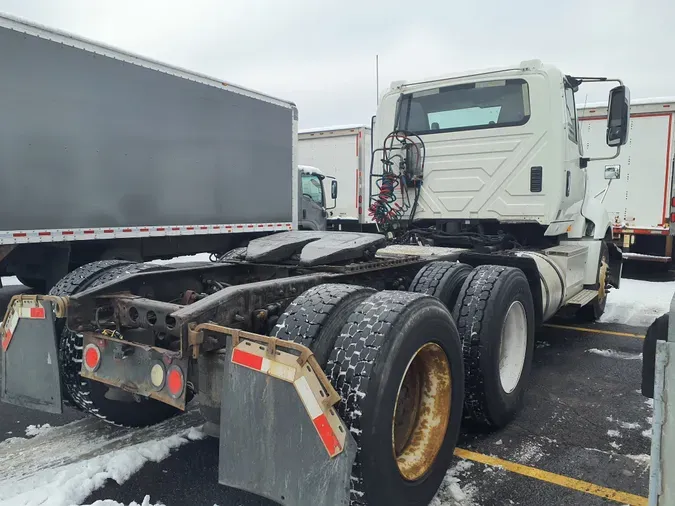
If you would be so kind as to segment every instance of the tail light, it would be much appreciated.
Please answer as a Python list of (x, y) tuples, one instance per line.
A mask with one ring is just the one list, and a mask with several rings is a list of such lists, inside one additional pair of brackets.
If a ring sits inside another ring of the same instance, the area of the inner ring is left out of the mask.
[(178, 366), (174, 365), (169, 368), (167, 376), (167, 386), (169, 393), (172, 397), (176, 398), (180, 397), (183, 392), (185, 384), (184, 380), (184, 376), (182, 370)]
[(164, 387), (166, 378), (166, 372), (164, 367), (162, 363), (156, 362), (152, 367), (150, 373), (150, 379), (153, 386), (158, 390), (160, 390)]
[(85, 368), (90, 372), (96, 371), (100, 365), (101, 359), (101, 353), (98, 347), (95, 344), (91, 343), (85, 347), (83, 354), (83, 360)]

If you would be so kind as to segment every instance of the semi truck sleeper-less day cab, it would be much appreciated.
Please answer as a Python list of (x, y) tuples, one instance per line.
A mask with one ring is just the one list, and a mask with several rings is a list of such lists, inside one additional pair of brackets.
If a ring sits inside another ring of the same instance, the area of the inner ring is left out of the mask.
[[(85, 265), (64, 276), (47, 295), (15, 296), (2, 323), (2, 401), (59, 413), (64, 403), (118, 425), (146, 426), (182, 412), (194, 398), (220, 448), (218, 482), (295, 506), (376, 505), (427, 505), (436, 493), (451, 461), (464, 413), (475, 424), (490, 430), (505, 426), (518, 411), (528, 384), (536, 326), (564, 310), (592, 320), (603, 312), (608, 287), (619, 285), (622, 256), (611, 240), (611, 222), (601, 203), (584, 192), (588, 162), (579, 150), (573, 93), (589, 79), (576, 79), (536, 60), (511, 67), (391, 85), (377, 109), (368, 211), (383, 233), (288, 231), (257, 238), (217, 262), (175, 267), (108, 259)], [(606, 142), (617, 150), (628, 141), (629, 92), (621, 83), (610, 92)], [(295, 167), (295, 136), (277, 140), (280, 151), (288, 154), (274, 163), (275, 169)], [(281, 192), (274, 179), (258, 178), (257, 196)], [(250, 142), (247, 131), (238, 131), (238, 149)], [(241, 123), (238, 115), (229, 119), (235, 132)], [(266, 102), (264, 95), (246, 100)]]

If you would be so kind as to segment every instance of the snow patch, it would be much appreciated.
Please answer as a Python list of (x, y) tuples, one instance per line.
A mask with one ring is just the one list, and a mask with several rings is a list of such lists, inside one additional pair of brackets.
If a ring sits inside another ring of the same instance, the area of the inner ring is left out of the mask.
[(473, 467), (474, 463), (466, 460), (460, 460), (456, 465), (449, 469), (436, 495), (428, 506), (476, 506), (476, 497), (479, 489), (474, 485), (470, 483), (465, 484), (464, 487), (460, 486), (460, 480), (457, 475), (464, 473)]
[(652, 438), (652, 435), (653, 429), (651, 428), (643, 431), (641, 434), (644, 437), (650, 439)]
[(160, 259), (152, 260), (150, 263), (161, 265), (168, 265), (178, 263), (206, 262), (210, 262), (210, 253), (200, 253), (195, 255), (175, 257), (170, 259)]
[(511, 456), (519, 462), (524, 464), (537, 462), (545, 455), (542, 449), (541, 445), (531, 441), (527, 441)]
[(18, 285), (22, 285), (22, 283), (14, 276), (11, 276), (7, 277), (1, 277), (2, 286), (10, 286), (10, 285), (14, 286)]
[(647, 327), (652, 324), (655, 319), (669, 311), (671, 301), (675, 292), (675, 281), (667, 282), (653, 282), (623, 278), (620, 289), (612, 289), (608, 294), (605, 312), (599, 321), (605, 323), (615, 323), (636, 326)]
[(649, 464), (651, 460), (651, 456), (646, 454), (643, 454), (639, 455), (626, 455), (624, 456), (638, 463), (643, 464)]
[(90, 505), (85, 506), (166, 506), (162, 503), (156, 503), (150, 504), (150, 496), (146, 495), (143, 500), (141, 504), (137, 503), (138, 502), (133, 501), (127, 505), (118, 502), (113, 500), (99, 500), (95, 502)]
[(608, 430), (607, 433), (608, 436), (615, 438), (620, 438), (622, 437), (620, 432), (616, 430)]
[[(111, 479), (120, 484), (125, 482), (147, 462), (158, 462), (169, 456), (171, 451), (191, 441), (205, 437), (200, 428), (193, 427), (196, 421), (202, 422), (196, 414), (188, 413), (152, 427), (141, 429), (121, 429), (93, 419), (80, 420), (61, 427), (53, 427), (31, 439), (19, 439), (11, 443), (11, 451), (0, 452), (0, 468), (4, 470), (0, 477), (0, 494), (3, 506), (35, 506), (39, 505), (68, 506), (81, 503), (94, 491)], [(118, 504), (98, 501), (97, 506)], [(145, 498), (141, 506), (151, 506), (149, 496), (146, 503)]]
[(48, 432), (54, 428), (49, 424), (47, 423), (42, 425), (30, 425), (25, 429), (25, 433), (27, 437), (32, 437), (39, 436)]
[(622, 446), (614, 441), (611, 441), (610, 444), (610, 446), (616, 450), (620, 450)]
[(642, 354), (640, 353), (637, 354), (627, 353), (609, 349), (610, 350), (606, 350), (600, 349), (592, 348), (587, 350), (587, 352), (609, 358), (613, 358), (625, 360), (642, 360)]

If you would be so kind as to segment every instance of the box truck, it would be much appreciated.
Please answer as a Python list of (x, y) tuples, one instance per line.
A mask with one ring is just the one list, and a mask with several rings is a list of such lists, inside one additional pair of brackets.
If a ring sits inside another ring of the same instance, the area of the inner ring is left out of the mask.
[(299, 163), (319, 167), (325, 175), (332, 177), (339, 183), (340, 195), (332, 208), (328, 209), (328, 227), (333, 230), (358, 231), (377, 231), (372, 218), (368, 213), (368, 200), (370, 192), (371, 140), (371, 128), (364, 125), (344, 125), (300, 130), (298, 137), (298, 155)]
[[(590, 162), (588, 168), (590, 191), (599, 195), (610, 215), (613, 225), (613, 239), (622, 250), (627, 260), (655, 262), (671, 264), (673, 256), (673, 237), (675, 222), (675, 195), (673, 191), (673, 117), (675, 113), (675, 98), (634, 99), (632, 103), (629, 141), (615, 160)], [(603, 157), (611, 151), (605, 143), (606, 130), (607, 104), (593, 104), (579, 108), (580, 130), (585, 157)]]
[[(368, 205), (377, 224), (395, 239), (363, 232), (289, 231), (254, 239), (219, 262), (170, 267), (119, 260), (99, 261), (82, 266), (61, 279), (47, 295), (18, 295), (11, 300), (2, 327), (2, 401), (59, 413), (64, 402), (117, 425), (147, 425), (180, 413), (195, 396), (219, 445), (218, 482), (294, 506), (422, 506), (428, 504), (445, 478), (463, 418), (484, 429), (502, 428), (518, 413), (529, 381), (536, 327), (564, 310), (592, 320), (603, 313), (609, 288), (620, 283), (622, 253), (612, 242), (612, 223), (600, 201), (588, 195), (586, 158), (581, 157), (574, 94), (590, 78), (576, 78), (535, 60), (501, 68), (391, 85), (378, 106), (371, 176), (379, 183), (371, 188)], [(618, 153), (628, 140), (630, 106), (628, 89), (620, 83), (610, 91), (605, 141)], [(240, 131), (242, 114), (219, 116), (240, 147), (260, 143), (261, 125)], [(269, 206), (283, 179), (273, 174), (256, 179), (254, 194), (236, 187), (246, 198)], [(277, 158), (295, 159), (296, 137), (283, 133), (270, 148), (266, 162), (278, 170)], [(279, 128), (288, 122), (293, 108), (279, 105)], [(209, 192), (208, 181), (193, 181), (195, 193)], [(181, 201), (183, 195), (173, 193), (164, 198)], [(246, 160), (262, 171), (252, 155)]]
[[(171, 66), (7, 16), (0, 16), (0, 178), (0, 276), (15, 275), (25, 284), (44, 291), (71, 270), (92, 261), (121, 259), (139, 261), (205, 252), (223, 253), (255, 237), (273, 232), (299, 228), (325, 230), (325, 205), (298, 196), (301, 177), (311, 187), (324, 181), (311, 167), (297, 168), (296, 149), (298, 114), (294, 104), (223, 81)], [(328, 201), (338, 189), (332, 184), (330, 197), (320, 185), (315, 192)]]

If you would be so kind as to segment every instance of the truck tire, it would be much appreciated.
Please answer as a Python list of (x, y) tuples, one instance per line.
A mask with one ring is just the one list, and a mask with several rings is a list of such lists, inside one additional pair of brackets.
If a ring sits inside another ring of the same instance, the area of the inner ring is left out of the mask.
[(408, 291), (422, 293), (434, 296), (441, 300), (449, 311), (453, 311), (458, 296), (462, 286), (472, 269), (469, 265), (455, 262), (443, 261), (436, 261), (428, 264), (419, 271), (413, 280)]
[[(110, 387), (98, 382), (80, 377), (82, 358), (82, 338), (61, 324), (61, 334), (58, 348), (60, 369), (63, 386), (64, 398), (77, 408), (114, 424), (133, 427), (151, 425), (166, 419), (180, 412), (176, 408), (157, 401), (136, 396), (137, 402), (128, 402), (108, 399), (106, 395)], [(52, 289), (49, 294), (59, 296), (68, 296), (105, 283), (125, 275), (152, 269), (163, 269), (159, 266), (150, 264), (141, 264), (120, 260), (103, 260), (84, 265), (73, 271), (60, 280)]]
[(280, 317), (271, 333), (272, 336), (285, 340), (290, 340), (308, 347), (314, 354), (320, 366), (324, 368), (338, 336), (347, 319), (360, 303), (376, 291), (366, 287), (343, 284), (323, 284), (309, 289), (295, 299)]
[(607, 300), (607, 283), (609, 276), (609, 252), (607, 244), (603, 240), (601, 247), (600, 256), (598, 264), (598, 273), (596, 282), (598, 287), (599, 293), (592, 302), (580, 308), (577, 313), (578, 320), (584, 322), (594, 322), (600, 318), (604, 313)]
[(534, 345), (535, 317), (533, 299), (527, 279), (520, 269), (505, 266), (483, 265), (474, 269), (464, 283), (454, 310), (454, 315), (462, 343), (465, 373), (465, 413), (478, 427), (493, 429), (504, 427), (515, 415), (522, 403), (531, 368)]
[(655, 378), (656, 353), (657, 341), (668, 341), (669, 312), (654, 320), (648, 329), (643, 344), (642, 373), (642, 382), (641, 387), (642, 395), (648, 398), (653, 398), (654, 394)]
[(374, 294), (360, 304), (349, 317), (339, 336), (326, 368), (330, 380), (342, 398), (336, 408), (357, 444), (358, 451), (351, 475), (351, 505), (388, 506), (396, 503), (411, 506), (427, 506), (437, 492), (451, 462), (461, 423), (462, 401), (464, 392), (461, 348), (457, 330), (449, 312), (439, 300), (423, 294), (397, 291), (385, 291)]

